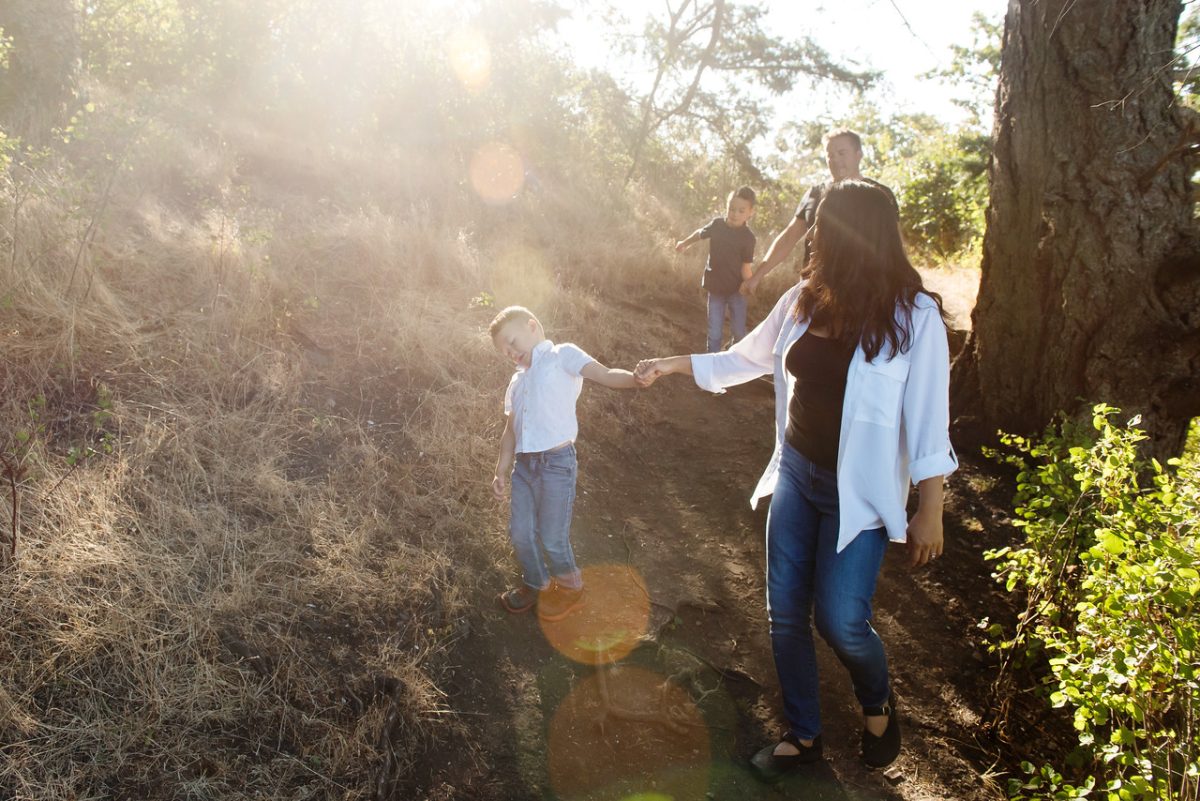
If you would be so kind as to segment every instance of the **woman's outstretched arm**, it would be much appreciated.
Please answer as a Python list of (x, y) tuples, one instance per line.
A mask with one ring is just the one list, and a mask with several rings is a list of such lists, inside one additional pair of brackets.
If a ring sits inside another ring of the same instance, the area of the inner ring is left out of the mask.
[(693, 375), (698, 387), (713, 392), (721, 392), (727, 387), (747, 382), (759, 376), (773, 373), (773, 352), (776, 342), (800, 291), (798, 285), (782, 295), (768, 316), (742, 339), (725, 351), (645, 360), (639, 364), (638, 373), (639, 383), (646, 387), (660, 376), (672, 373), (682, 373)]
[(692, 374), (691, 355), (677, 355), (639, 361), (635, 371), (635, 378), (640, 386), (648, 387), (661, 376), (674, 373)]

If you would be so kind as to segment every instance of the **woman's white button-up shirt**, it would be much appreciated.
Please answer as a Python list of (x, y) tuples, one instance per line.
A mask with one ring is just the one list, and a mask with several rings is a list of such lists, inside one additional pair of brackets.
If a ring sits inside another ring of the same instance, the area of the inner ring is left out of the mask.
[[(909, 483), (952, 472), (959, 464), (949, 440), (949, 360), (947, 334), (934, 300), (920, 293), (911, 312), (912, 337), (908, 351), (887, 357), (887, 345), (872, 363), (867, 361), (860, 345), (855, 351), (848, 370), (840, 432), (837, 471), (839, 499), (839, 553), (863, 530), (884, 526), (891, 541), (905, 541), (907, 529), (906, 503)], [(808, 328), (808, 320), (797, 320), (793, 309), (803, 285), (799, 283), (781, 297), (767, 318), (726, 352), (692, 355), (691, 362), (696, 384), (713, 393), (773, 372), (776, 413), (776, 442), (772, 457), (751, 498), (751, 507), (775, 489), (786, 428), (789, 400), (794, 390), (794, 377), (783, 367), (787, 350)]]

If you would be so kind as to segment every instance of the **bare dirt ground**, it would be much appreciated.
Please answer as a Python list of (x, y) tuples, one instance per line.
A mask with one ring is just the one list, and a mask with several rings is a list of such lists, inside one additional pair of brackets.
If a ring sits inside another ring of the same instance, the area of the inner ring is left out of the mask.
[[(469, 741), (449, 745), (445, 767), (431, 766), (438, 798), (649, 800), (678, 799), (994, 799), (1004, 797), (989, 770), (998, 747), (983, 734), (993, 671), (975, 622), (1007, 604), (980, 554), (1007, 537), (1003, 494), (988, 466), (968, 453), (949, 483), (944, 557), (919, 572), (905, 567), (903, 546), (891, 547), (876, 595), (876, 624), (887, 646), (904, 732), (904, 752), (889, 771), (868, 771), (858, 760), (861, 717), (844, 671), (822, 642), (820, 648), (826, 761), (775, 786), (762, 786), (746, 771), (749, 755), (778, 736), (781, 717), (764, 605), (764, 505), (752, 512), (748, 495), (771, 451), (772, 387), (760, 380), (715, 397), (698, 390), (688, 378), (671, 377), (645, 392), (657, 394), (647, 422), (638, 422), (624, 438), (599, 441), (581, 418), (580, 477), (573, 541), (589, 587), (586, 607), (559, 624), (540, 623), (535, 615), (512, 617), (490, 604), (502, 581), (480, 590), (479, 606), (447, 704), (462, 715)], [(683, 350), (692, 332), (679, 330)]]

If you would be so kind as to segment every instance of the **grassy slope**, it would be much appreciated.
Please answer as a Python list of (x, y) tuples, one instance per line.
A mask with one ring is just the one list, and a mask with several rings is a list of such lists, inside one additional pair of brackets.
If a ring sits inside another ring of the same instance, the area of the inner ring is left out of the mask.
[[(221, 147), (170, 131), (131, 155), (103, 200), (104, 173), (90, 181), (55, 163), (6, 175), (4, 257), (0, 263), (0, 436), (22, 464), (19, 556), (0, 575), (0, 796), (24, 798), (365, 798), (424, 785), (424, 755), (458, 726), (441, 696), (468, 605), (509, 570), (501, 509), (488, 494), (506, 370), (482, 332), (496, 305), (524, 302), (541, 311), (551, 332), (619, 365), (659, 350), (652, 324), (633, 330), (657, 298), (695, 297), (695, 265), (668, 258), (665, 210), (607, 204), (546, 177), (508, 206), (485, 206), (464, 189), (435, 191), (455, 164), (414, 164), (386, 154), (312, 156), (311, 149), (246, 128), (229, 130)], [(633, 413), (610, 394), (585, 398), (585, 414)], [(612, 298), (628, 299), (620, 318), (611, 318)], [(95, 451), (74, 465), (70, 453)]]
[[(615, 192), (581, 166), (545, 168), (511, 205), (486, 206), (457, 177), (464, 169), (454, 158), (420, 162), (395, 154), (316, 150), (296, 136), (231, 123), (215, 137), (184, 124), (163, 125), (137, 144), (116, 172), (85, 145), (66, 161), (4, 175), (0, 275), (0, 447), (21, 459), (20, 555), (0, 575), (0, 796), (24, 798), (366, 798), (425, 787), (429, 751), (459, 727), (443, 696), (471, 604), (500, 584), (511, 568), (502, 511), (488, 493), (507, 372), (482, 332), (495, 307), (516, 301), (535, 307), (556, 339), (575, 341), (611, 365), (670, 349), (660, 316), (698, 313), (700, 250), (676, 259), (666, 244), (695, 226), (647, 191)], [(615, 393), (585, 393), (582, 410), (597, 433), (641, 420), (646, 401)], [(755, 319), (790, 281), (790, 269), (779, 269), (755, 301)], [(759, 219), (760, 253), (776, 222)]]

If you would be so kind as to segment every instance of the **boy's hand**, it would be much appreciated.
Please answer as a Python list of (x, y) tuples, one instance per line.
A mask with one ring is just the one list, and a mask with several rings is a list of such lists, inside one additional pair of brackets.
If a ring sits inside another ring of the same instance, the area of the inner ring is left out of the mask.
[(678, 240), (675, 245), (675, 252), (682, 253), (686, 249), (687, 245), (686, 240)]
[(759, 279), (756, 277), (752, 277), (743, 281), (742, 282), (739, 288), (739, 293), (745, 296), (748, 296), (753, 294), (757, 287)]
[(494, 497), (500, 501), (505, 500), (507, 493), (507, 478), (497, 473), (494, 477), (492, 483), (492, 489)]

